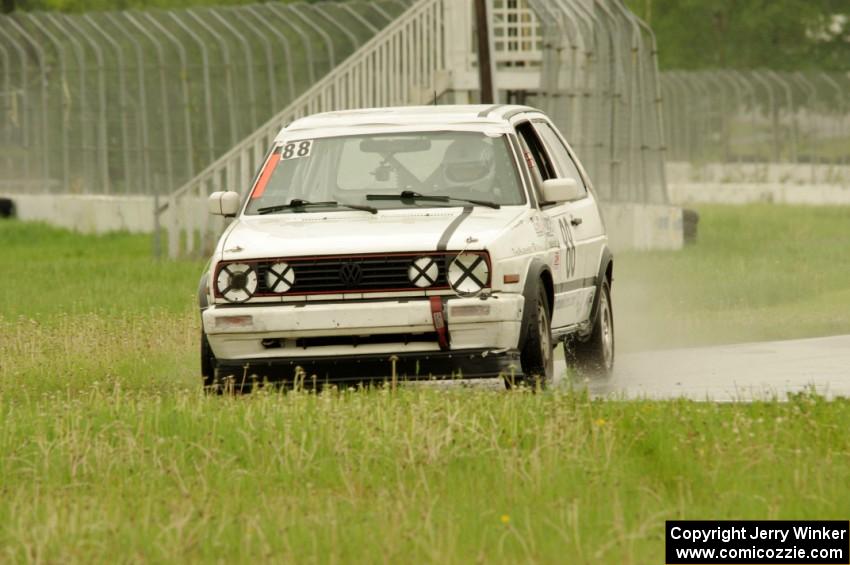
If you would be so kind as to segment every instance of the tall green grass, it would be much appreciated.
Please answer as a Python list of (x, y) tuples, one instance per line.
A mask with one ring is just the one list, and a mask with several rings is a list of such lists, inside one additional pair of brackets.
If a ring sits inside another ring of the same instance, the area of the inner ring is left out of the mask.
[(850, 241), (850, 207), (798, 207), (763, 204), (737, 207), (723, 206), (701, 206), (698, 243), (678, 252), (627, 253), (616, 257), (614, 292), (615, 307), (622, 350), (811, 337), (850, 332), (850, 262), (846, 259)]
[[(263, 392), (245, 397), (206, 397), (200, 392), (197, 362), (198, 316), (194, 304), (200, 262), (158, 262), (150, 258), (148, 238), (126, 235), (78, 236), (40, 226), (0, 221), (5, 276), (0, 277), (0, 561), (25, 562), (428, 562), (648, 563), (662, 561), (665, 518), (845, 518), (850, 499), (850, 402), (800, 394), (785, 402), (713, 405), (681, 401), (598, 401), (568, 387), (539, 394), (453, 387), (330, 391), (320, 394)], [(817, 293), (839, 296), (847, 268), (837, 259), (846, 216), (841, 210), (754, 207), (704, 209), (700, 244), (683, 252), (623, 255), (617, 258), (617, 312), (638, 311), (643, 325), (667, 320), (689, 330), (688, 341), (755, 337), (776, 323), (782, 310), (792, 312), (797, 322), (773, 330), (787, 338), (805, 328), (816, 334), (831, 329)], [(641, 334), (618, 318), (621, 344)], [(678, 337), (658, 330), (652, 344), (677, 342)], [(793, 236), (775, 230), (793, 224)], [(786, 257), (796, 258), (798, 267), (788, 268)]]
[(511, 393), (454, 389), (255, 395), (245, 398), (205, 397), (196, 391), (143, 391), (94, 384), (72, 392), (62, 389), (25, 400), (0, 400), (0, 560), (51, 562), (142, 561), (432, 562), (649, 563), (662, 560), (664, 519), (845, 518), (850, 498), (850, 401), (828, 402), (804, 395), (786, 404), (718, 405), (683, 402), (601, 402), (563, 391), (549, 394)]

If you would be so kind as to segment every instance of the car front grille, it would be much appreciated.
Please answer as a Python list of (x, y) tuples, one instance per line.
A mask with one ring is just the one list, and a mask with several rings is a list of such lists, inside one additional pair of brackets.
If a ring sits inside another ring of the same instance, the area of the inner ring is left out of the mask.
[[(282, 296), (267, 287), (267, 273), (275, 263), (286, 262), (294, 271), (294, 284), (284, 295), (380, 292), (438, 290), (444, 290), (449, 288), (446, 276), (449, 264), (456, 254), (444, 252), (425, 252), (395, 254), (280, 258), (229, 262), (250, 264), (257, 273), (258, 287), (253, 297)], [(426, 288), (417, 287), (410, 280), (408, 272), (413, 262), (420, 257), (432, 257), (438, 268), (437, 280)], [(227, 263), (223, 262), (218, 265), (218, 270), (222, 269)]]

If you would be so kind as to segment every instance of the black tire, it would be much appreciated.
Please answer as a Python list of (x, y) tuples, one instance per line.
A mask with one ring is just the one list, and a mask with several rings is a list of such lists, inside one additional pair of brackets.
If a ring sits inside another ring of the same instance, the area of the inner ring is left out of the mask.
[(217, 380), (217, 364), (215, 356), (212, 351), (206, 334), (202, 330), (200, 345), (200, 362), (202, 381), (205, 393), (221, 393), (221, 388), (220, 384)]
[(615, 356), (615, 347), (613, 313), (609, 281), (603, 280), (597, 313), (590, 336), (584, 341), (573, 339), (565, 344), (566, 359), (581, 372), (587, 375), (599, 377), (609, 377), (613, 371)]
[(544, 286), (540, 283), (524, 319), (525, 329), (525, 342), (522, 346), (520, 358), (521, 362), (522, 375), (513, 379), (509, 377), (505, 377), (505, 386), (509, 389), (516, 385), (523, 384), (535, 388), (544, 388), (552, 383), (554, 372), (554, 349), (552, 343), (550, 310)]
[(0, 218), (14, 218), (16, 214), (14, 201), (10, 199), (6, 198), (0, 198)]

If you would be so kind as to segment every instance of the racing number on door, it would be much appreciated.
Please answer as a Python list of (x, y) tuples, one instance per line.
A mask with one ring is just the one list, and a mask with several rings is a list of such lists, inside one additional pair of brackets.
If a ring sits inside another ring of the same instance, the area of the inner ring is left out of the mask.
[(561, 235), (565, 243), (566, 250), (564, 264), (566, 271), (566, 275), (568, 279), (574, 276), (576, 268), (576, 247), (572, 232), (565, 217), (561, 217), (558, 221), (560, 229)]

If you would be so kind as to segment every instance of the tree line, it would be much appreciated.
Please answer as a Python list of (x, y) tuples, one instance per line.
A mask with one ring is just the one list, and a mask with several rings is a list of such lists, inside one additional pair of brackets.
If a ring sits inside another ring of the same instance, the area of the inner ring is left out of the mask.
[(768, 68), (779, 70), (817, 70), (850, 71), (850, 0), (627, 0), (627, 5), (653, 28), (658, 39), (660, 64), (662, 68), (678, 69), (733, 68), (745, 69)]

